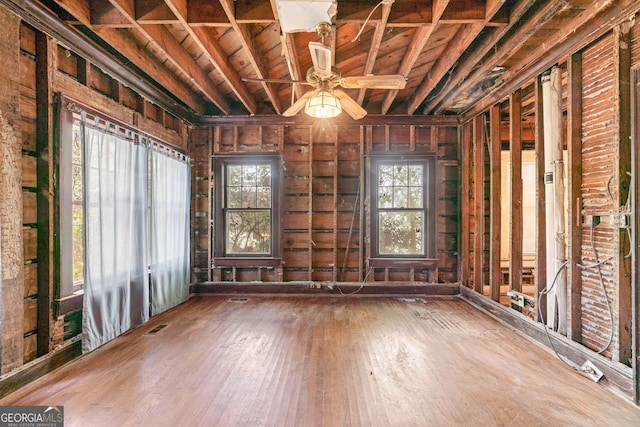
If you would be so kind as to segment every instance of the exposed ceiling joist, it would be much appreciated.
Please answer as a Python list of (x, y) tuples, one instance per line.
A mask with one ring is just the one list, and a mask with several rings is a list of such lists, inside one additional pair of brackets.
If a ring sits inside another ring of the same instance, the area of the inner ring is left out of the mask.
[[(629, 0), (402, 0), (379, 2), (368, 0), (337, 0), (324, 52), (330, 52), (334, 69), (324, 74), (327, 79), (343, 79), (346, 85), (340, 95), (349, 105), (352, 112), (423, 114), (468, 114), (501, 94), (525, 73), (530, 80), (536, 63), (546, 62), (551, 48), (554, 56), (567, 55), (565, 41), (580, 28), (598, 31), (610, 22), (597, 18), (622, 10), (632, 14), (640, 11), (640, 3)], [(282, 115), (295, 100), (304, 97), (308, 87), (331, 89), (340, 85), (340, 81), (307, 80), (307, 70), (313, 67), (309, 43), (318, 41), (318, 34), (311, 32), (282, 33), (278, 0), (29, 0), (29, 4), (37, 4), (83, 41), (68, 46), (90, 61), (104, 54), (112, 55), (112, 64), (121, 63), (123, 72), (104, 61), (95, 63), (125, 83), (140, 87), (140, 93), (147, 99), (155, 98), (165, 106), (174, 105), (173, 109), (220, 116)], [(21, 0), (0, 0), (27, 14)], [(138, 75), (139, 86), (127, 74)], [(303, 5), (311, 0), (288, 0)], [(95, 56), (87, 50), (88, 45), (95, 49)], [(364, 25), (361, 37), (355, 37)]]

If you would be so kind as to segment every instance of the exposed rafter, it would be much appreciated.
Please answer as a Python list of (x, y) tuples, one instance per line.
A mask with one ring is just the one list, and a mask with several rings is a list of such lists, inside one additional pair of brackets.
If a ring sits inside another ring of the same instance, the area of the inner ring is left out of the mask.
[[(387, 22), (392, 8), (392, 4), (382, 4), (382, 16), (380, 21), (376, 22), (374, 33), (369, 51), (364, 66), (363, 75), (367, 75), (372, 74), (385, 31)], [(362, 105), (365, 95), (366, 89), (360, 89), (356, 99), (358, 104)]]
[[(253, 36), (245, 25), (240, 25), (236, 19), (233, 1), (227, 0), (219, 0), (230, 22), (232, 27), (240, 37), (243, 49), (245, 50), (255, 72), (258, 78), (262, 79), (269, 78), (268, 72), (257, 47)], [(281, 114), (282, 110), (281, 105), (276, 93), (270, 85), (262, 81), (262, 85), (267, 95), (277, 114)]]

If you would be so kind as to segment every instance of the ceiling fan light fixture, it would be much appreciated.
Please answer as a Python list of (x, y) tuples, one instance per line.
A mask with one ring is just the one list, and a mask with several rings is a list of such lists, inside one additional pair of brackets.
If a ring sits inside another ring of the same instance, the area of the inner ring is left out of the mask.
[(342, 107), (338, 99), (330, 92), (326, 90), (319, 89), (309, 98), (305, 106), (305, 111), (309, 116), (317, 118), (334, 118), (342, 112)]

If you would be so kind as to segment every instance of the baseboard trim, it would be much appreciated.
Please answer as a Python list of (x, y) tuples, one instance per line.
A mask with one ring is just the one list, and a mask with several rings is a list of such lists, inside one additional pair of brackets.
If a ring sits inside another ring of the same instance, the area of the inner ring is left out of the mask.
[[(604, 373), (604, 377), (600, 380), (599, 384), (633, 403), (634, 390), (633, 383), (633, 372), (632, 368), (612, 361), (587, 348), (582, 345), (552, 331), (549, 331), (549, 336), (556, 351), (561, 355), (580, 367), (586, 360), (590, 360)], [(469, 288), (460, 285), (460, 297), (504, 324), (510, 326), (548, 348), (552, 351), (543, 325), (532, 320), (488, 298)]]
[(78, 357), (82, 354), (81, 340), (77, 340), (58, 351), (47, 354), (0, 378), (0, 398), (4, 397), (72, 360)]
[(310, 282), (204, 282), (191, 285), (191, 294), (280, 294), (303, 295), (338, 295), (345, 294), (374, 296), (378, 295), (385, 296), (392, 295), (445, 296), (456, 295), (460, 292), (458, 283), (444, 284), (434, 284), (418, 282), (343, 282), (339, 283), (325, 282)]

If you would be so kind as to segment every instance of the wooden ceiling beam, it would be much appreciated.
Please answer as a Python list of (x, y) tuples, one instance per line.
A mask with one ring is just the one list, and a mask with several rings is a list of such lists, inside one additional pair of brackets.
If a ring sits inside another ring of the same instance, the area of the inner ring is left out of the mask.
[[(546, 70), (571, 53), (589, 44), (611, 29), (615, 24), (629, 18), (630, 14), (637, 12), (637, 0), (606, 0), (592, 3), (583, 12), (561, 27), (556, 34), (548, 39), (549, 43), (540, 45), (504, 74), (500, 78), (492, 90), (470, 108), (461, 114), (461, 117), (472, 117), (497, 102), (523, 86), (537, 75)], [(614, 1), (617, 7), (611, 7)]]
[(90, 0), (90, 18), (92, 26), (96, 28), (102, 27), (121, 28), (133, 28), (134, 26), (120, 11), (107, 0)]
[(484, 24), (475, 23), (471, 24), (461, 25), (456, 34), (436, 61), (414, 93), (411, 98), (407, 110), (407, 114), (413, 114), (418, 107), (453, 66), (458, 59), (465, 51), (484, 27)]
[(181, 70), (186, 75), (191, 77), (193, 82), (203, 94), (219, 107), (226, 114), (230, 114), (230, 107), (226, 99), (221, 96), (204, 71), (166, 28), (164, 25), (139, 25), (135, 18), (135, 4), (130, 0), (108, 0), (120, 13), (160, 50), (165, 53), (174, 66)]
[(134, 63), (141, 70), (165, 88), (170, 91), (190, 108), (200, 114), (204, 113), (206, 109), (202, 100), (195, 94), (191, 88), (184, 84), (176, 81), (175, 77), (148, 51), (130, 39), (124, 36), (124, 32), (110, 28), (94, 28), (91, 22), (91, 10), (87, 0), (56, 0), (59, 6), (72, 15), (83, 25), (93, 31), (106, 42)]
[[(546, 3), (529, 19), (525, 22), (506, 40), (502, 40), (511, 28), (520, 22), (520, 19), (531, 6), (531, 1), (521, 0), (513, 8), (509, 24), (499, 28), (495, 28), (494, 33), (490, 36), (474, 50), (472, 54), (465, 58), (464, 62), (457, 65), (455, 72), (440, 90), (438, 94), (427, 103), (424, 109), (425, 114), (434, 110), (439, 112), (444, 110), (445, 106), (438, 105), (446, 99), (453, 99), (474, 84), (484, 75), (497, 66), (499, 62), (525, 42), (528, 37), (536, 31), (550, 19), (563, 7), (567, 4), (569, 0), (552, 0)], [(494, 48), (494, 52), (488, 60), (482, 62), (482, 58)]]
[[(382, 4), (382, 15), (380, 21), (375, 23), (375, 28), (370, 47), (364, 66), (363, 73), (365, 76), (373, 73), (374, 67), (386, 28), (386, 24), (390, 15), (392, 4)], [(359, 105), (362, 105), (367, 90), (363, 88), (358, 90), (358, 94), (356, 100)], [(331, 51), (335, 52), (335, 48)]]
[(201, 26), (191, 26), (188, 22), (188, 13), (187, 0), (165, 0), (166, 4), (176, 16), (184, 28), (191, 36), (207, 58), (225, 80), (237, 97), (251, 114), (257, 114), (257, 107), (255, 99), (249, 92), (234, 68), (231, 65), (226, 55), (212, 35)]
[[(282, 53), (285, 57), (291, 80), (292, 79), (297, 81), (304, 80), (299, 61), (298, 56), (295, 51), (295, 42), (292, 33), (283, 33), (282, 30), (280, 36), (282, 47)], [(301, 84), (292, 84), (292, 90), (297, 98), (301, 97), (303, 93)], [(276, 0), (270, 0), (272, 11), (276, 20), (280, 22)], [(292, 98), (291, 105), (294, 102)]]
[[(267, 68), (263, 62), (262, 57), (256, 44), (255, 39), (246, 25), (241, 26), (235, 19), (235, 10), (233, 1), (225, 0), (220, 0), (222, 7), (227, 15), (232, 27), (239, 37), (244, 51), (248, 57), (251, 64), (259, 79), (266, 79), (270, 77)], [(280, 100), (277, 95), (272, 86), (265, 82), (261, 82), (262, 86), (266, 93), (277, 114), (282, 114), (282, 109)]]
[(138, 24), (178, 24), (179, 22), (175, 16), (168, 7), (163, 0), (139, 0), (135, 2), (135, 11), (134, 15)]
[[(417, 28), (410, 44), (404, 56), (401, 64), (397, 72), (407, 78), (409, 73), (415, 64), (428, 40), (435, 29), (440, 18), (449, 4), (450, 0), (434, 0), (432, 7), (432, 13), (435, 23)], [(381, 113), (386, 115), (400, 90), (388, 90), (382, 104)]]
[[(431, 23), (433, 18), (432, 11), (432, 6), (429, 2), (409, 1), (396, 0), (393, 4), (393, 9), (388, 19), (388, 24), (396, 26), (419, 26)], [(365, 21), (367, 17), (378, 2), (373, 2), (369, 0), (351, 0), (339, 2), (336, 18), (336, 23), (343, 23), (352, 22), (361, 23)], [(374, 22), (382, 19), (382, 10), (376, 9), (370, 18), (370, 22)]]
[(456, 34), (436, 61), (412, 96), (407, 109), (408, 114), (413, 114), (426, 97), (435, 89), (442, 78), (449, 72), (460, 57), (467, 49), (483, 29), (487, 22), (489, 22), (502, 6), (506, 0), (497, 0), (489, 5), (484, 14), (484, 21), (481, 23), (477, 23), (462, 25)]

